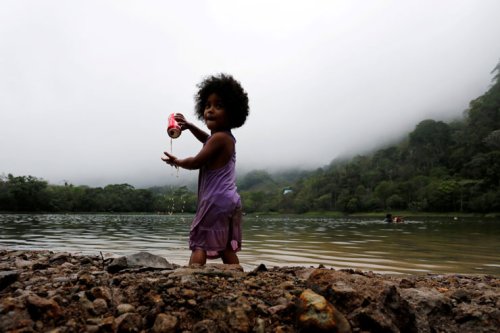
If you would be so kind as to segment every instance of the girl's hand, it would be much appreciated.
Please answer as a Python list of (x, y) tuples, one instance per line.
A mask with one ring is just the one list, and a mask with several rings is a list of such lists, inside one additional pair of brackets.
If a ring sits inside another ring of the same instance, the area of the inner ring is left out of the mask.
[(186, 120), (183, 114), (179, 113), (175, 113), (175, 115), (174, 117), (177, 122), (180, 126), (182, 131), (183, 131), (190, 128), (192, 124)]
[(177, 159), (176, 157), (167, 152), (165, 152), (163, 153), (167, 156), (162, 156), (161, 159), (168, 164), (175, 167), (178, 167), (177, 162), (176, 164)]

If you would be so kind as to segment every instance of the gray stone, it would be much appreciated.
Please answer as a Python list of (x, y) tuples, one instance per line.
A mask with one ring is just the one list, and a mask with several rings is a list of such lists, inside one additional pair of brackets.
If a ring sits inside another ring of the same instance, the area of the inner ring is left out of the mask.
[(141, 268), (166, 269), (170, 270), (174, 269), (174, 265), (168, 262), (165, 258), (146, 252), (140, 252), (138, 253), (113, 259), (113, 260), (107, 268), (108, 272), (114, 273), (129, 268)]

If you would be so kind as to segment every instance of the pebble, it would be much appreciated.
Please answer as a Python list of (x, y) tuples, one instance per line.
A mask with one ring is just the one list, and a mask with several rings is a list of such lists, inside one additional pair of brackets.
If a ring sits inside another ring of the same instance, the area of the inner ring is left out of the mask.
[(135, 311), (135, 307), (134, 306), (130, 304), (122, 303), (117, 306), (117, 311), (118, 315), (121, 315), (127, 313), (133, 312)]

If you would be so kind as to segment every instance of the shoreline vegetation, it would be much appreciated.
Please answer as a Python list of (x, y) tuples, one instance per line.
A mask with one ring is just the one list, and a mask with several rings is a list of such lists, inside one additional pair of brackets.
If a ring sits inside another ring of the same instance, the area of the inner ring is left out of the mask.
[(498, 276), (474, 274), (445, 274), (399, 275), (381, 274), (353, 269), (334, 270), (321, 267), (267, 267), (262, 264), (247, 273), (238, 265), (209, 264), (203, 267), (171, 265), (167, 260), (144, 252), (124, 257), (113, 258), (91, 255), (79, 255), (62, 252), (1, 249), (0, 254), (0, 331), (7, 332), (275, 332), (496, 332), (500, 326), (500, 280)]

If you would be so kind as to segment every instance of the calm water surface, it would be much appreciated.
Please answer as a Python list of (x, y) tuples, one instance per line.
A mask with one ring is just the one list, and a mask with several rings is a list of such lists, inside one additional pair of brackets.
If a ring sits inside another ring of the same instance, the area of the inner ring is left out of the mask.
[[(500, 220), (463, 219), (455, 220), (448, 218), (413, 220), (400, 224), (389, 224), (371, 219), (308, 218), (302, 217), (247, 217), (244, 221), (244, 244), (239, 256), (245, 270), (249, 270), (261, 263), (271, 266), (316, 266), (320, 264), (338, 269), (349, 268), (389, 273), (476, 273), (500, 275)], [(163, 256), (171, 262), (183, 265), (187, 263), (190, 253), (187, 244), (192, 215), (0, 215), (0, 248), (17, 249), (46, 249), (91, 254), (124, 255), (144, 251)]]

